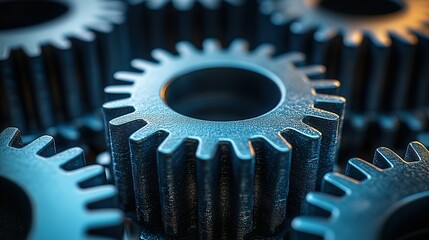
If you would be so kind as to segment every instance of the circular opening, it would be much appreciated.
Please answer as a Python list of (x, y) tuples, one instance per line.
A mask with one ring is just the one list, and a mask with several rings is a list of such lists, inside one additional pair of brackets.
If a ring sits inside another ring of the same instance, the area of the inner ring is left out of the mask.
[(376, 15), (380, 15), (387, 14), (397, 12), (404, 9), (404, 5), (402, 1), (398, 0), (320, 0), (320, 6), (328, 10), (344, 14), (366, 16)]
[(429, 213), (429, 192), (426, 192), (423, 196), (407, 202), (399, 208), (393, 212), (393, 213), (387, 220), (383, 227), (381, 240), (412, 240), (429, 239), (429, 223), (428, 219)]
[(165, 88), (163, 96), (167, 105), (175, 111), (186, 116), (198, 119), (214, 121), (233, 121), (254, 118), (270, 111), (278, 104), (281, 99), (281, 92), (278, 85), (273, 81), (265, 76), (253, 71), (238, 68), (220, 67), (194, 71), (174, 79)]
[(26, 239), (30, 230), (32, 216), (30, 200), (25, 193), (19, 186), (8, 180), (0, 176), (0, 239)]
[(66, 13), (69, 8), (65, 5), (57, 2), (49, 1), (0, 1), (0, 30), (7, 30), (30, 26), (38, 24), (49, 21), (58, 17)]

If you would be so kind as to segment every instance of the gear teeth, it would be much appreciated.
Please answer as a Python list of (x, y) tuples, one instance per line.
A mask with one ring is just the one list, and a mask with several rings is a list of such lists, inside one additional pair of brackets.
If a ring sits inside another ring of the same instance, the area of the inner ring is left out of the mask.
[(398, 155), (388, 148), (382, 147), (376, 150), (373, 161), (373, 164), (383, 169), (394, 167), (398, 166), (403, 164), (404, 162)]
[(413, 34), (408, 30), (410, 29), (403, 30), (395, 29), (391, 34), (397, 39), (401, 41), (403, 44), (410, 45), (416, 45), (418, 41), (418, 38)]
[(93, 179), (105, 174), (104, 169), (104, 168), (98, 165), (92, 165), (85, 168), (83, 168), (71, 171), (69, 173), (71, 177), (72, 178), (78, 183), (82, 183), (89, 180)]
[(198, 51), (197, 50), (191, 43), (187, 42), (178, 42), (176, 45), (176, 49), (178, 53), (182, 56), (189, 56), (194, 54)]
[(429, 161), (429, 152), (424, 145), (418, 142), (411, 142), (408, 146), (405, 155), (405, 161), (410, 162), (415, 162), (420, 161), (425, 162), (426, 165)]
[(114, 74), (114, 78), (117, 80), (122, 81), (129, 83), (133, 83), (137, 81), (141, 78), (142, 73), (130, 72), (125, 72), (119, 71), (121, 72), (117, 72)]
[(357, 187), (358, 182), (355, 180), (346, 176), (336, 173), (329, 173), (324, 176), (324, 181), (325, 181), (331, 184), (345, 192), (346, 194), (350, 194), (351, 191)]
[(152, 57), (160, 62), (163, 62), (170, 61), (175, 58), (173, 54), (169, 53), (169, 52), (162, 49), (154, 49), (152, 52)]
[(292, 222), (292, 228), (299, 232), (303, 232), (318, 236), (324, 237), (327, 239), (333, 239), (326, 236), (330, 230), (329, 227), (329, 223), (326, 219), (322, 218), (299, 216), (301, 217), (295, 218)]
[(249, 160), (254, 158), (254, 153), (250, 144), (250, 141), (242, 141), (244, 140), (237, 141), (229, 140), (230, 143), (232, 147), (237, 158), (244, 160)]
[(327, 211), (332, 212), (338, 210), (339, 198), (337, 197), (332, 196), (328, 194), (319, 192), (312, 192), (308, 194), (307, 193), (306, 200), (307, 202), (313, 205), (321, 208)]
[(378, 32), (379, 33), (371, 32), (368, 35), (374, 44), (375, 45), (378, 47), (382, 48), (386, 48), (390, 46), (391, 46), (392, 42), (390, 37), (389, 37), (388, 33), (384, 33)]
[(229, 51), (239, 53), (243, 52), (247, 52), (249, 48), (247, 41), (246, 41), (242, 39), (236, 39), (230, 44)]
[(301, 35), (309, 32), (314, 29), (314, 26), (308, 21), (303, 20), (299, 20), (297, 21), (292, 23), (290, 27), (292, 34)]
[(314, 36), (315, 40), (318, 42), (320, 42), (325, 43), (330, 41), (336, 37), (338, 33), (334, 28), (324, 27), (326, 28), (322, 28), (315, 31)]
[[(338, 120), (340, 117), (336, 114), (331, 112), (324, 109), (314, 108), (313, 111), (309, 112), (307, 115), (307, 117), (312, 117), (321, 119), (331, 121), (338, 121)], [(331, 102), (328, 103), (331, 104)], [(317, 103), (319, 103), (318, 101)]]
[(72, 170), (80, 168), (85, 166), (84, 151), (80, 148), (72, 148), (56, 154), (48, 159), (50, 161), (58, 166), (67, 170)]
[(23, 47), (24, 52), (30, 57), (36, 57), (41, 55), (42, 51), (43, 50), (39, 47), (31, 44), (25, 44)]
[(273, 46), (270, 44), (260, 44), (253, 52), (253, 54), (256, 56), (264, 56), (271, 57), (274, 53), (275, 51), (274, 46)]
[(163, 154), (165, 155), (169, 155), (173, 154), (174, 151), (179, 148), (180, 144), (181, 146), (185, 140), (185, 138), (176, 136), (170, 133), (168, 133), (168, 135), (161, 144), (158, 148), (158, 151)]
[(104, 209), (102, 210), (90, 210), (90, 215), (89, 213), (86, 217), (86, 222), (90, 229), (105, 228), (103, 227), (118, 225), (122, 223), (124, 215), (121, 211), (114, 209)]
[(196, 157), (199, 159), (204, 160), (208, 160), (213, 159), (217, 151), (218, 147), (218, 142), (216, 141), (205, 141), (199, 140), (199, 144), (196, 153)]
[(130, 98), (126, 98), (124, 99), (116, 100), (108, 102), (104, 104), (103, 103), (103, 108), (106, 109), (110, 110), (115, 109), (121, 109), (130, 108), (132, 107), (132, 103), (130, 102)]
[(356, 48), (362, 44), (364, 39), (364, 35), (361, 32), (357, 31), (352, 31), (345, 34), (343, 41), (344, 45), (351, 48)]
[(116, 188), (110, 185), (102, 185), (104, 186), (99, 186), (86, 189), (83, 189), (81, 193), (82, 194), (82, 198), (84, 198), (88, 206), (88, 204), (97, 202), (111, 198), (115, 197), (117, 195), (117, 191)]
[(158, 65), (152, 62), (141, 59), (134, 59), (133, 61), (132, 59), (131, 65), (132, 67), (141, 71), (145, 72), (157, 66)]
[(45, 135), (38, 138), (33, 141), (25, 146), (23, 147), (28, 150), (25, 151), (30, 151), (34, 153), (35, 154), (47, 156), (52, 155), (55, 153), (55, 143), (53, 137)]
[(284, 64), (286, 61), (286, 63), (291, 64), (295, 64), (295, 65), (303, 63), (305, 60), (305, 55), (301, 53), (297, 52), (289, 52), (291, 53), (286, 53), (279, 56), (275, 58), (277, 63)]
[[(13, 146), (15, 142), (17, 142), (22, 143), (21, 136), (21, 134), (18, 128), (8, 127), (10, 128), (7, 128), (0, 133), (0, 146), (9, 146), (9, 147)], [(20, 143), (19, 145), (21, 145)]]
[(287, 152), (291, 151), (292, 147), (284, 138), (279, 132), (278, 134), (274, 134), (271, 136), (263, 135), (256, 137), (255, 138), (255, 139), (260, 138), (264, 139), (264, 141), (265, 141), (277, 151), (282, 152)]
[(346, 174), (356, 179), (363, 179), (358, 175), (358, 173), (354, 171), (358, 171), (361, 175), (362, 174), (368, 179), (370, 179), (373, 175), (377, 174), (381, 171), (373, 165), (363, 160), (359, 159), (352, 159), (348, 161), (347, 169), (346, 170)]
[(124, 95), (122, 94), (130, 95), (132, 92), (132, 86), (122, 85), (117, 85), (115, 86), (109, 86), (105, 88), (105, 93), (110, 94), (116, 95), (119, 94)]
[(217, 51), (222, 48), (221, 47), (220, 42), (214, 39), (207, 39), (203, 41), (203, 48), (204, 52), (210, 53), (214, 52), (218, 52)]
[(340, 82), (336, 80), (317, 80), (315, 81), (311, 81), (312, 88), (313, 87), (316, 91), (316, 93), (321, 94), (338, 94), (340, 86)]
[(326, 68), (324, 66), (320, 65), (313, 65), (311, 66), (301, 67), (297, 68), (297, 70), (304, 74), (311, 79), (312, 78), (321, 76), (326, 72)]

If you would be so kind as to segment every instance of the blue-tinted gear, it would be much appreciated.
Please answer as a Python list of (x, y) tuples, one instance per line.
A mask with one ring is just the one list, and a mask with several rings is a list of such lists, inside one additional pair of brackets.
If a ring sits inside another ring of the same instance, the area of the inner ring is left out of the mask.
[(119, 1), (111, 0), (102, 0), (12, 1), (0, 1), (0, 17), (5, 20), (0, 23), (0, 127), (18, 126), (25, 137), (33, 138), (45, 133), (56, 136), (60, 140), (64, 138), (70, 142), (79, 143), (83, 139), (94, 139), (94, 136), (88, 137), (90, 133), (98, 133), (98, 141), (102, 143), (103, 127), (101, 114), (96, 112), (104, 101), (103, 88), (117, 69), (122, 69), (122, 62), (127, 61), (125, 46), (126, 27), (123, 23), (125, 19), (125, 4)]
[(83, 167), (85, 162), (82, 150), (78, 148), (73, 148), (56, 154), (52, 137), (42, 136), (26, 146), (22, 144), (19, 132), (16, 128), (7, 128), (0, 135), (0, 239), (86, 239), (98, 237), (103, 237), (119, 239), (122, 235), (122, 224), (123, 216), (121, 210), (114, 208), (117, 191), (113, 186), (104, 185), (100, 186), (105, 180), (104, 169), (100, 166)]
[(325, 175), (321, 192), (315, 192), (307, 195), (308, 211), (309, 216), (301, 216), (293, 220), (292, 225), (296, 232), (295, 239), (303, 240), (310, 239), (341, 240), (345, 239), (349, 240), (404, 239), (427, 239), (429, 233), (427, 219), (429, 212), (428, 202), (429, 198), (429, 152), (421, 143), (413, 142), (408, 145), (404, 160), (387, 148), (377, 148), (372, 165), (360, 159), (353, 159), (349, 161), (346, 170), (346, 175), (331, 173)]
[(173, 237), (189, 236), (212, 239), (227, 238), (241, 239), (250, 234), (268, 237), (278, 233), (287, 219), (299, 213), (306, 194), (317, 186), (324, 174), (332, 169), (335, 161), (345, 100), (339, 96), (320, 94), (335, 91), (339, 82), (331, 80), (320, 80), (310, 81), (307, 76), (318, 74), (324, 69), (319, 66), (296, 67), (295, 63), (303, 61), (303, 55), (292, 53), (273, 58), (273, 48), (264, 44), (253, 51), (249, 51), (245, 42), (236, 39), (228, 49), (222, 49), (216, 41), (208, 40), (203, 42), (203, 50), (198, 50), (188, 43), (182, 42), (177, 45), (178, 56), (162, 50), (155, 50), (152, 55), (159, 63), (137, 60), (133, 61), (132, 65), (143, 72), (118, 72), (115, 77), (130, 84), (107, 87), (106, 91), (114, 100), (103, 105), (109, 129), (114, 175), (124, 207), (128, 211), (137, 211), (138, 220), (148, 231), (142, 233), (142, 237), (151, 239), (150, 231)]

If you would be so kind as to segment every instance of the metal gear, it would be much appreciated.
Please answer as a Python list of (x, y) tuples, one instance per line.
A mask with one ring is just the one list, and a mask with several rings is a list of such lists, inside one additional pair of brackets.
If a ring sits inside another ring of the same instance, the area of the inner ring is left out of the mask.
[(109, 0), (55, 0), (45, 1), (0, 1), (0, 17), (5, 20), (0, 22), (0, 127), (18, 126), (25, 136), (38, 135), (45, 133), (57, 135), (74, 142), (82, 140), (82, 136), (91, 131), (103, 136), (103, 126), (101, 113), (96, 113), (104, 101), (103, 88), (105, 84), (109, 83), (116, 68), (122, 69), (122, 62), (128, 61), (124, 45), (126, 40), (122, 38), (126, 30), (124, 22), (125, 4), (119, 1)]
[[(273, 48), (264, 44), (250, 53), (245, 42), (236, 39), (227, 50), (222, 50), (217, 41), (205, 40), (202, 51), (185, 42), (177, 43), (178, 56), (159, 49), (153, 51), (153, 56), (159, 64), (142, 60), (133, 60), (132, 66), (144, 72), (118, 72), (114, 78), (132, 84), (107, 87), (105, 90), (114, 100), (104, 105), (111, 146), (114, 176), (124, 208), (128, 211), (137, 211), (138, 220), (146, 229), (172, 237), (195, 236), (205, 239), (242, 239), (250, 234), (266, 237), (277, 234), (286, 220), (299, 213), (306, 193), (315, 189), (324, 174), (332, 169), (335, 161), (345, 100), (339, 96), (320, 94), (335, 92), (339, 82), (332, 80), (311, 81), (307, 78), (324, 70), (320, 66), (296, 67), (295, 63), (303, 61), (303, 54), (292, 53), (273, 58)], [(144, 232), (142, 238), (153, 239)], [(130, 95), (118, 100), (118, 96)]]
[(348, 162), (345, 176), (341, 174), (331, 173), (325, 175), (321, 193), (310, 193), (306, 198), (308, 205), (308, 216), (301, 216), (293, 220), (292, 227), (297, 231), (295, 237), (300, 240), (313, 239), (317, 236), (327, 240), (339, 240), (346, 239), (350, 240), (401, 239), (426, 239), (429, 235), (427, 220), (429, 212), (428, 204), (429, 194), (429, 152), (421, 143), (413, 142), (408, 145), (404, 160), (387, 148), (377, 148), (372, 165), (360, 159), (353, 159)]
[(233, 39), (246, 36), (244, 18), (252, 13), (257, 13), (257, 8), (255, 3), (249, 5), (246, 0), (187, 0), (183, 1), (177, 0), (128, 0), (130, 6), (130, 13), (128, 22), (130, 23), (132, 45), (134, 50), (134, 58), (150, 57), (151, 49), (160, 48), (167, 49), (173, 52), (176, 43), (180, 41), (188, 41), (196, 45), (206, 38), (216, 38), (228, 43)]
[(105, 179), (104, 170), (101, 166), (95, 166), (83, 167), (85, 162), (82, 150), (78, 148), (73, 148), (60, 153), (56, 154), (53, 138), (48, 136), (40, 137), (28, 145), (23, 146), (18, 129), (14, 128), (7, 128), (0, 135), (0, 239), (88, 239), (92, 237), (104, 237), (119, 238), (121, 234), (123, 216), (120, 210), (113, 208), (117, 191), (113, 186), (101, 185)]
[(429, 20), (429, 2), (425, 0), (400, 0), (396, 1), (384, 0), (375, 2), (370, 0), (351, 0), (347, 1), (337, 0), (261, 0), (261, 12), (269, 16), (272, 32), (267, 24), (262, 23), (262, 37), (272, 35), (279, 41), (277, 45), (290, 50), (298, 50), (307, 54), (310, 63), (326, 65), (329, 77), (341, 79), (341, 93), (348, 101), (348, 109), (355, 111), (374, 111), (374, 112), (412, 109), (428, 105), (429, 73), (427, 66), (429, 62), (429, 28), (427, 24)]

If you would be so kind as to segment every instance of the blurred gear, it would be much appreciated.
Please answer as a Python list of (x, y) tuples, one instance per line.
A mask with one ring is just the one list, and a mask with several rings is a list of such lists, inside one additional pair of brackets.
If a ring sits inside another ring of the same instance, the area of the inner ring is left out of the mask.
[(384, 0), (380, 1), (362, 0), (279, 0), (275, 1), (267, 0), (260, 0), (262, 13), (269, 15), (272, 30), (268, 30), (268, 24), (261, 24), (262, 28), (261, 37), (270, 36), (279, 41), (277, 45), (290, 50), (297, 50), (306, 53), (309, 57), (309, 62), (313, 64), (324, 64), (328, 70), (327, 76), (341, 79), (341, 94), (348, 100), (347, 109), (355, 111), (375, 111), (373, 112), (412, 109), (429, 105), (428, 90), (429, 70), (427, 66), (429, 62), (429, 28), (427, 24), (429, 20), (429, 1), (423, 0)]
[(292, 226), (297, 232), (295, 237), (300, 240), (313, 239), (317, 236), (326, 240), (341, 239), (359, 240), (364, 239), (370, 240), (383, 239), (426, 239), (429, 235), (429, 226), (427, 220), (429, 213), (429, 152), (423, 145), (417, 142), (411, 142), (408, 147), (404, 160), (387, 148), (378, 148), (374, 157), (373, 165), (359, 159), (353, 159), (349, 161), (346, 171), (346, 176), (335, 173), (325, 175), (321, 193), (311, 193), (307, 195), (308, 209), (309, 216), (301, 216), (293, 220)]
[(124, 21), (125, 5), (119, 1), (109, 0), (67, 0), (45, 1), (0, 1), (0, 41), (0, 100), (1, 114), (0, 127), (16, 126), (20, 128), (25, 136), (33, 140), (32, 134), (36, 136), (42, 133), (48, 133), (77, 143), (83, 139), (91, 139), (98, 138), (93, 136), (86, 138), (89, 133), (98, 133), (100, 140), (103, 136), (103, 127), (101, 115), (95, 111), (100, 108), (104, 100), (102, 89), (112, 78), (115, 69), (122, 69), (121, 63), (127, 60), (123, 36), (125, 29)]
[(332, 169), (335, 162), (345, 100), (337, 96), (321, 94), (335, 92), (339, 82), (332, 80), (310, 81), (307, 76), (317, 75), (324, 69), (320, 66), (298, 67), (293, 65), (304, 60), (303, 54), (292, 53), (273, 58), (273, 49), (267, 45), (262, 45), (250, 53), (245, 41), (235, 40), (228, 49), (223, 50), (215, 40), (205, 40), (202, 51), (185, 42), (177, 44), (178, 56), (159, 49), (153, 51), (152, 55), (159, 63), (137, 60), (132, 61), (132, 66), (143, 72), (117, 72), (115, 78), (132, 84), (107, 87), (106, 91), (113, 101), (106, 103), (104, 109), (109, 128), (114, 177), (125, 209), (131, 211), (137, 210), (138, 221), (149, 231), (143, 231), (142, 238), (156, 238), (160, 236), (212, 239), (242, 239), (246, 236), (261, 236), (265, 239), (282, 231), (282, 225), (290, 218), (300, 212), (306, 193), (316, 189), (324, 174)]
[(244, 19), (253, 19), (255, 25), (257, 20), (253, 17), (258, 11), (256, 2), (244, 0), (187, 0), (183, 1), (179, 0), (128, 0), (130, 6), (130, 11), (129, 20), (132, 38), (131, 39), (134, 51), (133, 56), (138, 58), (149, 57), (152, 49), (159, 48), (167, 49), (173, 52), (176, 43), (180, 41), (188, 41), (196, 45), (202, 42), (202, 39), (209, 38), (216, 38), (228, 43), (237, 37), (246, 38), (251, 37), (245, 34), (250, 31), (256, 37), (255, 29), (248, 30), (245, 26), (248, 26)]
[(0, 239), (88, 239), (92, 237), (105, 237), (119, 239), (122, 234), (122, 221), (123, 217), (121, 211), (113, 208), (117, 191), (113, 186), (100, 186), (105, 180), (104, 169), (98, 166), (83, 167), (85, 162), (82, 150), (75, 148), (56, 154), (54, 141), (52, 137), (44, 136), (23, 147), (19, 132), (16, 128), (7, 128), (0, 135)]

